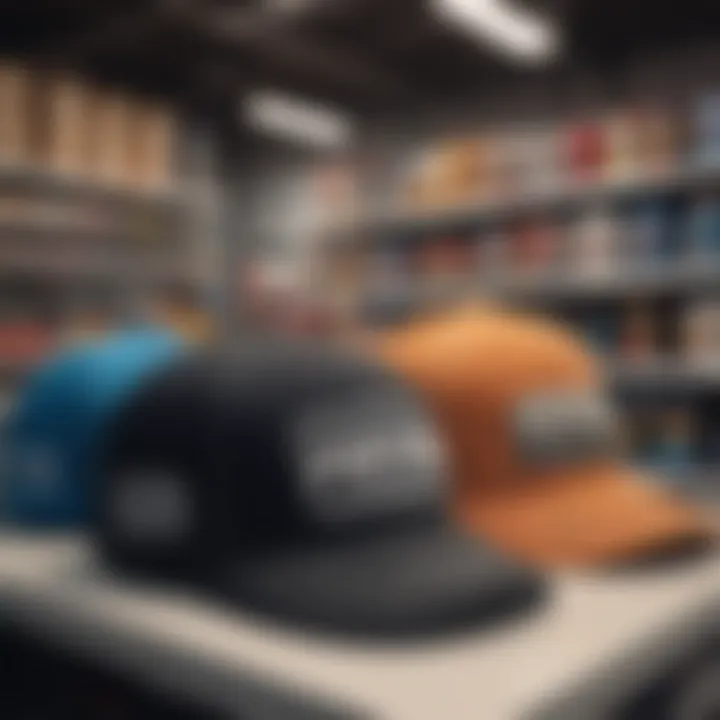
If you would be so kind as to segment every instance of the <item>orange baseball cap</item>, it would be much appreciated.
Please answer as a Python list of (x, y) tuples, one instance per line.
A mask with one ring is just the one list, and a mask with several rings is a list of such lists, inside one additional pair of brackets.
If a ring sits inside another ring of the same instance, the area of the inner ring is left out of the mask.
[(592, 355), (572, 334), (553, 322), (509, 312), (489, 309), (474, 309), (425, 320), (381, 337), (379, 353), (417, 389), (435, 415), (448, 446), (455, 480), (454, 507), (460, 521), (506, 550), (529, 561), (545, 565), (599, 565), (641, 558), (710, 539), (710, 529), (700, 511), (685, 504), (669, 491), (645, 480), (619, 460), (617, 421), (602, 389), (603, 381)]

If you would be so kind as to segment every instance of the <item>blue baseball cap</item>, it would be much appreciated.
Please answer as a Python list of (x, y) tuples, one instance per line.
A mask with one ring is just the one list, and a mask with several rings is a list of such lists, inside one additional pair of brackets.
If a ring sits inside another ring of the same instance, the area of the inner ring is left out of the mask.
[(8, 416), (4, 427), (2, 448), (4, 515), (9, 522), (28, 526), (57, 527), (83, 525), (89, 518), (91, 504), (90, 495), (101, 456), (105, 436), (116, 414), (144, 380), (170, 362), (185, 346), (178, 337), (164, 330), (143, 327), (116, 332), (100, 340), (90, 341), (60, 351), (33, 373)]

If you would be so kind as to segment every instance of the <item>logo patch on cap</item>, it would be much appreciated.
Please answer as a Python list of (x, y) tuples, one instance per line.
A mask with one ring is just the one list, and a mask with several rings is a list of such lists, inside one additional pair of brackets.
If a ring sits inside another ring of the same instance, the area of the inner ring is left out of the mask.
[(444, 491), (443, 454), (431, 426), (415, 406), (409, 403), (406, 397), (390, 393), (379, 397), (355, 396), (307, 409), (295, 426), (295, 443), (300, 469), (300, 495), (307, 509), (319, 521), (330, 524), (355, 522), (438, 503)]
[(515, 435), (519, 450), (525, 462), (540, 466), (566, 464), (606, 456), (614, 452), (619, 434), (616, 414), (604, 397), (593, 393), (559, 390), (544, 392), (527, 397), (517, 406), (515, 414)]

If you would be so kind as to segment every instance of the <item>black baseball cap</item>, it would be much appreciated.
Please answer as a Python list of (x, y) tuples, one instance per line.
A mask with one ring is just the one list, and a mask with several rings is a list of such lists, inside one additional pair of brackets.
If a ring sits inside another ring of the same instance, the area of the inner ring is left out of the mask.
[(538, 576), (451, 526), (446, 518), (444, 457), (433, 426), (410, 390), (385, 368), (337, 351), (308, 345), (265, 341), (240, 350), (215, 350), (180, 358), (150, 381), (118, 418), (105, 460), (96, 520), (97, 544), (113, 568), (194, 580), (241, 602), (245, 607), (308, 626), (344, 633), (421, 634), (441, 631), (511, 614), (531, 605), (542, 595), (543, 583)]

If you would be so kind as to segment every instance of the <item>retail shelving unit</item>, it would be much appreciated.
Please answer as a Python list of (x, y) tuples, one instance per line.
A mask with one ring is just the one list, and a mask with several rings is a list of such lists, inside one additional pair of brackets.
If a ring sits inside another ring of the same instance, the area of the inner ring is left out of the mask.
[[(594, 309), (653, 304), (655, 313), (665, 313), (657, 307), (685, 308), (686, 303), (716, 298), (720, 289), (720, 255), (698, 249), (687, 234), (688, 226), (674, 226), (679, 240), (673, 255), (635, 255), (629, 225), (616, 224), (614, 248), (628, 248), (627, 257), (620, 252), (611, 262), (586, 262), (582, 268), (564, 261), (529, 267), (478, 262), (475, 270), (424, 277), (393, 269), (393, 262), (404, 263), (428, 242), (442, 248), (443, 238), (459, 246), (481, 248), (487, 242), (509, 245), (511, 229), (534, 217), (561, 224), (599, 212), (622, 215), (635, 204), (665, 202), (670, 198), (681, 203), (700, 197), (716, 197), (720, 181), (718, 165), (690, 160), (670, 170), (612, 180), (598, 179), (551, 186), (536, 192), (523, 192), (442, 209), (368, 214), (336, 234), (335, 240), (357, 246), (368, 258), (387, 256), (391, 269), (370, 270), (361, 291), (361, 307), (370, 322), (397, 322), (423, 310), (444, 307), (472, 298), (493, 298), (509, 304), (546, 310), (564, 319), (581, 314), (592, 315)], [(637, 359), (620, 348), (601, 348), (608, 356), (609, 383), (631, 405), (638, 398), (670, 401), (678, 405), (706, 404), (720, 393), (720, 358), (710, 346), (705, 354), (698, 347), (687, 353), (680, 345), (681, 324), (674, 326), (676, 350), (661, 346)], [(564, 241), (569, 249), (576, 238), (566, 237)], [(715, 411), (706, 407), (705, 417)]]

